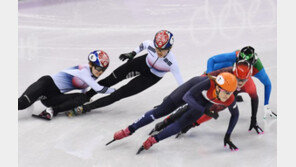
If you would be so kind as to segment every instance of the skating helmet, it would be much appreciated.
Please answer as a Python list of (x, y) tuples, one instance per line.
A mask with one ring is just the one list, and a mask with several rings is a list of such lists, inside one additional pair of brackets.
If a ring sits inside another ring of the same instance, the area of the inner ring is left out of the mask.
[(109, 65), (109, 57), (106, 52), (105, 52), (101, 50), (96, 50), (92, 52), (88, 55), (88, 59), (90, 63), (94, 66), (95, 66), (96, 70), (100, 71), (101, 70), (105, 71)]
[(174, 38), (172, 33), (166, 30), (160, 30), (162, 31), (157, 32), (154, 38), (154, 46), (159, 49), (162, 50), (170, 50), (174, 42)]
[(253, 70), (253, 67), (249, 62), (240, 60), (241, 61), (236, 62), (234, 65), (233, 70), (233, 74), (240, 80), (245, 80), (249, 78), (252, 74)]
[(252, 65), (254, 65), (256, 62), (256, 58), (257, 60), (256, 54), (254, 48), (250, 46), (247, 46), (241, 49), (237, 58), (237, 61), (243, 60), (247, 61)]
[(224, 90), (228, 91), (229, 92), (234, 92), (237, 88), (237, 81), (236, 77), (232, 74), (228, 72), (223, 72), (221, 73), (217, 76), (215, 81), (218, 86)]

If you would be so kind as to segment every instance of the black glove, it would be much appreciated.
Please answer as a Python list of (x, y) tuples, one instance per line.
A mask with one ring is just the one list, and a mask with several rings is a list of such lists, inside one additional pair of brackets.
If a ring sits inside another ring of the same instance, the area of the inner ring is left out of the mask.
[(217, 112), (212, 109), (213, 107), (213, 103), (209, 102), (208, 102), (205, 107), (204, 111), (204, 115), (205, 113), (206, 115), (215, 119), (217, 119), (219, 117), (218, 112)]
[(166, 119), (156, 124), (154, 128), (156, 132), (157, 131), (160, 131), (169, 125), (171, 123), (167, 120), (169, 119)]
[(212, 111), (206, 110), (204, 114), (206, 114), (206, 115), (211, 117), (215, 119), (218, 119), (219, 115), (218, 112), (214, 111)]
[[(188, 105), (183, 105), (183, 106), (178, 108), (176, 112), (172, 114), (167, 118), (161, 122), (157, 123), (154, 128), (154, 130), (153, 128), (149, 134), (150, 135), (155, 132), (158, 131), (156, 132), (160, 131), (169, 125), (174, 122), (178, 119), (187, 111)], [(155, 106), (156, 109), (159, 106)], [(166, 96), (165, 98), (167, 98)]]
[(194, 122), (194, 123), (187, 126), (182, 129), (181, 131), (183, 134), (188, 132), (190, 129), (196, 127), (194, 126), (198, 126), (200, 125), (196, 122)]
[(256, 118), (252, 117), (251, 116), (251, 121), (249, 129), (250, 132), (253, 128), (256, 130), (257, 134), (263, 134), (264, 132), (257, 124)]
[(194, 126), (199, 126), (199, 124), (195, 122), (195, 123), (185, 126), (176, 136), (177, 139), (180, 135), (187, 133), (190, 129), (196, 127)]
[(119, 57), (119, 59), (123, 61), (127, 59), (130, 59), (128, 61), (132, 60), (135, 56), (136, 54), (136, 52), (135, 51), (131, 51), (133, 52), (121, 54)]
[(230, 140), (230, 134), (226, 134), (224, 138), (224, 147), (226, 147), (227, 143), (229, 145), (229, 149), (232, 151), (238, 151), (238, 149)]
[(149, 135), (151, 135), (155, 132), (159, 132), (160, 131), (166, 127), (173, 122), (169, 122), (167, 118), (166, 119), (156, 124), (154, 128), (150, 131)]
[(243, 99), (241, 95), (237, 95), (236, 98), (236, 102), (243, 102)]

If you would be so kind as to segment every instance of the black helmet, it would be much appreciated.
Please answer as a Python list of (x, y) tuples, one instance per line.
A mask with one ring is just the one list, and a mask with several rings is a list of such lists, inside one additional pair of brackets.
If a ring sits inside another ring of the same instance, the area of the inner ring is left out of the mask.
[(255, 64), (257, 57), (256, 59), (256, 54), (254, 48), (250, 46), (245, 46), (247, 47), (242, 48), (239, 53), (237, 61), (243, 60), (247, 61), (251, 64), (253, 65)]

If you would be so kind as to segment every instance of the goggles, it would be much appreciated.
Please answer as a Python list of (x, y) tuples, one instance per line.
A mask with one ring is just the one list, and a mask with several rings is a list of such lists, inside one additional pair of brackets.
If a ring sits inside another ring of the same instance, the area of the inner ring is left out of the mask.
[(256, 55), (256, 53), (250, 54), (245, 54), (241, 52), (240, 51), (238, 58), (240, 60), (244, 60), (250, 63), (251, 63), (251, 65), (255, 64), (256, 60), (257, 53)]
[(237, 78), (237, 81), (240, 82), (245, 82), (249, 79), (247, 78), (248, 79), (243, 79)]
[(227, 95), (230, 95), (234, 92), (232, 92), (225, 90), (219, 86), (218, 85), (219, 91), (219, 92), (223, 92)]
[(105, 71), (106, 68), (105, 68), (98, 66), (94, 66), (94, 68), (98, 71)]

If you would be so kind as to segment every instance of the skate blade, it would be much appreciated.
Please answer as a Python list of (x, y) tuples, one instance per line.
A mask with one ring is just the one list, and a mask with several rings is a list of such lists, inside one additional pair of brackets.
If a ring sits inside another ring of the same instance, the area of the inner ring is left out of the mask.
[(49, 121), (52, 120), (47, 118), (34, 114), (32, 114), (32, 117), (41, 119)]
[(182, 134), (183, 133), (178, 133), (175, 138), (179, 138)]
[(106, 143), (106, 146), (110, 144), (115, 141), (117, 140), (114, 139), (110, 141), (111, 142)]
[(154, 127), (150, 132), (149, 135), (150, 135), (155, 132), (155, 131)]
[(144, 146), (141, 146), (137, 152), (136, 154), (138, 155), (139, 154), (144, 150)]

